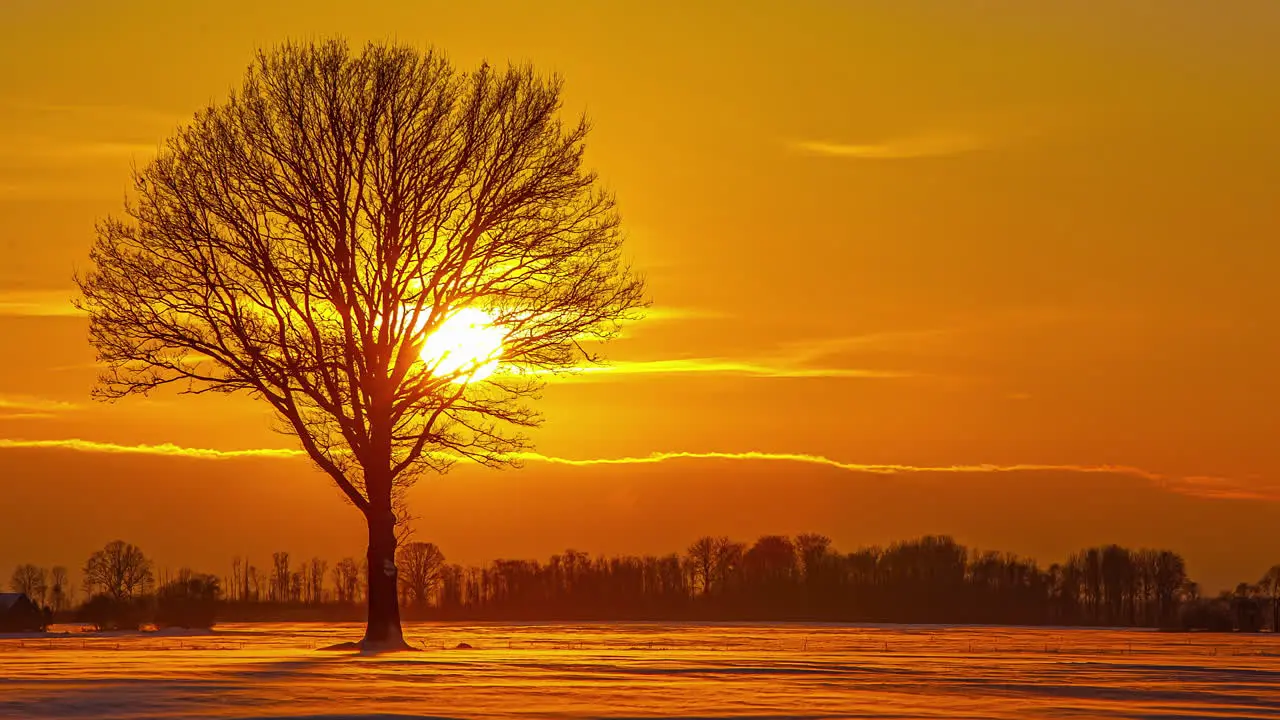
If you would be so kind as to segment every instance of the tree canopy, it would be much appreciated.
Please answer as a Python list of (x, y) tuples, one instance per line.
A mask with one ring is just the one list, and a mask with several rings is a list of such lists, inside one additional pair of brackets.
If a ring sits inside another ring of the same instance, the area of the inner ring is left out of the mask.
[[(179, 382), (184, 393), (247, 391), (267, 400), (311, 456), (360, 508), (368, 510), (371, 471), (399, 483), (424, 465), (440, 470), (460, 457), (507, 464), (526, 443), (517, 429), (535, 424), (538, 416), (519, 400), (534, 393), (543, 377), (595, 358), (582, 341), (608, 339), (642, 302), (642, 283), (626, 266), (613, 198), (583, 166), (586, 120), (564, 125), (559, 118), (561, 81), (522, 67), (458, 71), (438, 52), (372, 44), (357, 54), (339, 40), (313, 45), (287, 44), (259, 55), (227, 102), (200, 111), (134, 178), (135, 196), (122, 216), (100, 222), (90, 270), (79, 279), (93, 343), (107, 369), (96, 392), (111, 399)], [(456, 383), (468, 368), (438, 374), (419, 357), (427, 337), (464, 307), (483, 310), (502, 333), (502, 371), (479, 383)]]

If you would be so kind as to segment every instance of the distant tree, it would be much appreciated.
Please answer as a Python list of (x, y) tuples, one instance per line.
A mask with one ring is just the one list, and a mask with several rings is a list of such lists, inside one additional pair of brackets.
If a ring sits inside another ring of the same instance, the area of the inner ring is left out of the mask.
[[(574, 549), (552, 556), (546, 564), (533, 560), (496, 560), (486, 566), (447, 565), (435, 545), (409, 542), (400, 546), (401, 598), (404, 604), (433, 604), (441, 617), (487, 619), (740, 619), (744, 618), (961, 623), (1090, 624), (1116, 623), (1150, 627), (1257, 631), (1272, 621), (1275, 569), (1254, 586), (1246, 583), (1215, 598), (1201, 598), (1198, 586), (1188, 578), (1182, 556), (1167, 550), (1099, 546), (1075, 553), (1065, 562), (1042, 569), (1033, 561), (1010, 553), (971, 551), (947, 536), (932, 536), (841, 554), (825, 536), (811, 533), (793, 537), (764, 536), (750, 547), (726, 538), (701, 538), (690, 545), (686, 555), (593, 557)], [(288, 596), (350, 603), (359, 597), (362, 574), (355, 558), (346, 557), (333, 565), (333, 595), (315, 589), (316, 578), (325, 578), (326, 563), (313, 559), (291, 574)], [(706, 599), (708, 574), (712, 595)]]
[(104, 594), (117, 600), (131, 599), (150, 588), (154, 579), (151, 561), (134, 545), (118, 540), (109, 543), (101, 550), (94, 552), (85, 564), (83, 571), (85, 588), (90, 595)]
[(360, 579), (360, 567), (353, 558), (345, 557), (336, 564), (334, 569), (336, 590), (340, 602), (355, 602), (358, 598)]
[(246, 570), (248, 579), (248, 599), (254, 602), (259, 602), (262, 598), (262, 589), (264, 585), (268, 585), (268, 581), (257, 567), (252, 565), (248, 565)]
[(563, 585), (562, 590), (573, 596), (580, 583), (582, 574), (589, 568), (590, 560), (588, 554), (570, 548), (565, 550), (561, 558)]
[[(449, 611), (456, 611), (464, 605), (464, 568), (457, 564), (450, 564), (443, 569), (441, 575), (441, 582), (439, 594), (441, 608)], [(563, 587), (557, 584), (562, 578), (558, 575), (551, 580), (553, 584), (551, 590), (555, 598), (567, 609), (571, 604)]]
[(23, 564), (16, 567), (11, 577), (10, 586), (13, 592), (26, 594), (38, 606), (44, 606), (46, 602), (46, 595), (48, 591), (48, 577), (45, 569), (31, 564)]
[(694, 586), (700, 588), (700, 592), (704, 597), (709, 595), (715, 577), (717, 548), (717, 540), (709, 536), (704, 536), (692, 543), (686, 551), (686, 558), (691, 574)]
[(862, 548), (850, 553), (844, 559), (844, 572), (849, 584), (860, 587), (877, 588), (881, 585), (881, 571), (880, 560), (883, 552), (877, 546), (876, 547)]
[(184, 568), (180, 570), (175, 579), (162, 585), (156, 593), (156, 604), (155, 619), (157, 627), (210, 628), (214, 625), (221, 592), (220, 584), (216, 576), (196, 573)]
[(295, 571), (288, 575), (288, 582), (287, 601), (297, 603), (303, 600), (304, 589), (307, 584), (305, 581), (304, 571)]
[(1155, 554), (1154, 565), (1151, 569), (1153, 575), (1151, 583), (1155, 594), (1156, 612), (1154, 618), (1154, 624), (1165, 627), (1170, 627), (1176, 625), (1177, 611), (1180, 601), (1179, 594), (1188, 582), (1185, 560), (1176, 553), (1162, 549)]
[(287, 602), (290, 598), (290, 585), (292, 573), (290, 567), (289, 554), (285, 552), (276, 552), (272, 554), (271, 599), (277, 602)]
[(1270, 608), (1271, 626), (1272, 632), (1280, 632), (1280, 564), (1272, 566), (1263, 576), (1258, 583), (1260, 589), (1265, 593)]
[(784, 536), (770, 535), (759, 538), (744, 555), (744, 565), (752, 582), (763, 583), (782, 583), (794, 580), (797, 573), (797, 558), (794, 545), (791, 539)]
[(727, 591), (734, 588), (743, 571), (743, 561), (746, 551), (746, 544), (734, 541), (726, 537), (721, 537), (716, 539), (715, 550), (715, 584), (722, 591)]
[(1242, 582), (1238, 584), (1234, 592), (1225, 594), (1225, 598), (1229, 603), (1232, 609), (1235, 629), (1242, 632), (1256, 632), (1261, 629), (1262, 621), (1259, 598), (1261, 593), (1257, 585)]
[[(495, 466), (515, 464), (528, 443), (518, 430), (539, 420), (522, 402), (536, 395), (543, 377), (595, 359), (587, 341), (609, 339), (642, 302), (642, 282), (626, 268), (614, 201), (583, 166), (586, 122), (560, 122), (561, 82), (521, 67), (456, 72), (441, 55), (400, 46), (370, 45), (355, 53), (341, 40), (314, 44), (287, 44), (260, 54), (229, 101), (199, 112), (136, 177), (126, 216), (101, 222), (88, 273), (78, 278), (92, 342), (105, 369), (97, 394), (112, 399), (173, 384), (190, 392), (247, 392), (269, 404), (311, 459), (364, 515), (369, 528), (367, 644), (403, 647), (396, 599), (395, 500), (422, 471), (440, 471), (460, 457)], [(501, 359), (513, 370), (470, 381), (494, 354), (457, 363), (420, 359), (428, 337), (464, 309), (484, 312), (503, 336)]]
[(435, 544), (427, 542), (411, 542), (403, 545), (398, 549), (397, 565), (400, 570), (399, 577), (402, 590), (406, 595), (405, 599), (420, 608), (428, 605), (441, 580), (441, 574), (445, 564), (445, 557)]
[(319, 603), (323, 601), (324, 597), (324, 582), (327, 569), (327, 562), (319, 558), (312, 558), (308, 567), (308, 578), (309, 584), (308, 591), (309, 601), (313, 603)]
[(1106, 622), (1111, 625), (1134, 624), (1126, 611), (1135, 575), (1130, 551), (1117, 545), (1107, 545), (1101, 552), (1101, 570), (1106, 611)]
[(805, 533), (797, 536), (795, 540), (796, 551), (800, 561), (801, 571), (807, 583), (816, 584), (824, 569), (829, 555), (831, 544), (831, 539), (823, 535), (814, 533)]
[(230, 575), (225, 589), (228, 599), (235, 600), (244, 600), (243, 580), (244, 572), (242, 565), (242, 559), (238, 556), (232, 557), (232, 566)]
[(50, 571), (49, 592), (49, 604), (54, 612), (61, 612), (67, 609), (70, 605), (69, 581), (67, 568), (61, 566), (53, 566)]
[(299, 589), (294, 593), (296, 596), (295, 600), (307, 603), (311, 603), (311, 594), (312, 582), (310, 565), (307, 561), (303, 561), (297, 572), (293, 574), (300, 583)]
[(808, 615), (825, 614), (831, 610), (833, 586), (836, 581), (834, 563), (835, 559), (831, 552), (831, 539), (824, 535), (813, 533), (799, 534), (794, 540), (804, 586), (804, 604)]

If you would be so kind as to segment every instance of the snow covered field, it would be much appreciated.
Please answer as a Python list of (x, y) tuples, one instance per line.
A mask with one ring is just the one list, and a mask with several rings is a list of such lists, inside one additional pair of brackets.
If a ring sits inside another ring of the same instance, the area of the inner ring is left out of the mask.
[[(359, 717), (522, 718), (917, 718), (1280, 718), (1280, 637), (1067, 629), (977, 628), (968, 627), (693, 624), (551, 624), (407, 625), (407, 638), (427, 651), (367, 657), (315, 651), (316, 647), (359, 637), (361, 627), (351, 625), (259, 624), (223, 626), (208, 635), (76, 634), (33, 637), (0, 636), (0, 718), (354, 718)], [(474, 649), (447, 649), (465, 641)]]

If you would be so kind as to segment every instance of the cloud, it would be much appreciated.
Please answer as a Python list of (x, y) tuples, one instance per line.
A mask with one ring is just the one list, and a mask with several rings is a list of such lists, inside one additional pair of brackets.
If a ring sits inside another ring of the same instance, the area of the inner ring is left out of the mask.
[(150, 156), (158, 150), (158, 145), (150, 143), (105, 142), (72, 143), (50, 147), (53, 156), (68, 159), (91, 158), (128, 158), (134, 156)]
[(217, 460), (243, 458), (296, 458), (304, 454), (301, 450), (278, 448), (258, 448), (234, 450), (224, 450), (179, 446), (171, 443), (153, 444), (121, 444), (77, 439), (28, 440), (0, 438), (0, 449), (56, 449), (95, 453), (173, 456)]
[(41, 181), (24, 178), (19, 182), (6, 182), (0, 179), (0, 200), (11, 201), (37, 201), (55, 199), (62, 201), (73, 200), (101, 200), (111, 197), (118, 197), (118, 189), (112, 188), (110, 193), (101, 187), (88, 184), (77, 184), (60, 180), (56, 181)]
[[(823, 366), (821, 360), (842, 352), (860, 349), (893, 347), (922, 342), (949, 332), (931, 330), (876, 333), (858, 336), (819, 339), (784, 344), (778, 352), (745, 359), (721, 357), (715, 357), (611, 361), (603, 365), (581, 366), (557, 375), (557, 381), (620, 379), (632, 375), (708, 374), (747, 377), (774, 378), (879, 378), (884, 379), (920, 377), (919, 373), (907, 370)], [(536, 372), (532, 374), (555, 374)]]
[(784, 361), (772, 363), (765, 361), (741, 361), (723, 358), (691, 358), (679, 359), (635, 361), (616, 361), (605, 365), (580, 367), (559, 376), (556, 380), (588, 380), (630, 375), (679, 374), (714, 374), (734, 376), (776, 378), (898, 378), (913, 377), (913, 373), (898, 371), (873, 370), (850, 368), (824, 368), (795, 366)]
[[(878, 474), (1033, 472), (1056, 471), (1084, 473), (1122, 474), (1154, 480), (1163, 479), (1161, 475), (1134, 467), (1113, 465), (975, 464), (940, 466), (922, 466), (895, 464), (868, 464), (845, 462), (818, 455), (798, 453), (695, 451), (671, 451), (638, 456), (575, 459), (530, 452), (513, 453), (503, 457), (508, 459), (580, 467), (610, 465), (632, 465), (655, 464), (681, 460), (712, 460), (805, 463), (855, 472)], [(118, 454), (168, 455), (206, 459), (227, 459), (247, 457), (297, 458), (305, 455), (302, 450), (281, 448), (261, 448), (230, 450), (185, 447), (170, 443), (152, 444), (123, 444), (76, 439), (29, 440), (0, 438), (0, 449), (55, 449)]]
[(947, 328), (873, 332), (861, 334), (812, 339), (785, 343), (788, 356), (798, 360), (812, 360), (848, 352), (864, 350), (915, 350), (936, 346), (942, 341), (949, 340), (965, 332), (971, 332), (970, 328), (953, 327)]
[[(914, 376), (911, 372), (869, 369), (806, 367), (801, 362), (818, 357), (825, 350), (857, 344), (859, 338), (817, 342), (804, 347), (798, 345), (790, 347), (788, 356), (753, 360), (740, 360), (729, 358), (699, 358), (617, 361), (598, 366), (582, 366), (560, 375), (558, 380), (595, 380), (629, 375), (711, 374), (771, 378), (901, 378)], [(71, 304), (75, 290), (0, 291), (0, 317), (76, 317), (86, 315)], [(646, 320), (716, 319), (727, 316), (713, 311), (673, 308), (646, 310)]]
[(1058, 473), (1116, 475), (1127, 476), (1147, 481), (1167, 491), (1198, 498), (1209, 499), (1280, 501), (1280, 484), (1262, 482), (1259, 477), (1236, 479), (1214, 476), (1172, 476), (1129, 465), (1099, 464), (1046, 464), (1028, 463), (1006, 464), (965, 464), (924, 466), (901, 464), (870, 464), (846, 462), (819, 455), (798, 453), (693, 451), (657, 452), (643, 456), (573, 459), (528, 452), (515, 454), (512, 459), (578, 467), (655, 464), (686, 460), (700, 460), (798, 463), (827, 467), (850, 472), (883, 475)]
[(34, 291), (0, 290), (0, 316), (28, 316), (45, 317), (80, 316), (85, 315), (71, 304), (71, 299), (77, 292), (73, 290), (40, 290)]
[(660, 306), (647, 308), (642, 311), (645, 321), (681, 320), (696, 319), (722, 319), (730, 316), (726, 313), (719, 311), (705, 309), (664, 307)]
[(158, 145), (151, 143), (137, 143), (113, 141), (84, 141), (40, 136), (12, 138), (0, 146), (0, 158), (66, 162), (100, 159), (127, 159), (134, 156), (150, 156), (156, 152)]
[(40, 101), (11, 97), (2, 97), (0, 101), (0, 107), (25, 114), (66, 115), (79, 116), (94, 120), (105, 121), (109, 120), (156, 125), (173, 125), (190, 119), (191, 115), (162, 111), (154, 109), (130, 105), (112, 105)]
[[(988, 342), (976, 343), (971, 336), (1006, 333), (1058, 323), (1094, 321), (1099, 317), (1115, 319), (1117, 311), (1094, 308), (1032, 307), (997, 313), (989, 317), (969, 320), (950, 326), (878, 331), (839, 336), (809, 338), (781, 343), (771, 351), (745, 357), (713, 357), (612, 361), (600, 366), (581, 367), (560, 376), (557, 380), (599, 381), (645, 375), (688, 374), (710, 374), (770, 378), (904, 378), (938, 377), (909, 369), (873, 369), (843, 366), (851, 355), (889, 351), (905, 351), (909, 353), (935, 353), (941, 350), (949, 354), (975, 346), (988, 347)], [(663, 317), (669, 319), (730, 317), (728, 315), (694, 310), (666, 310)]]
[(991, 147), (991, 141), (974, 135), (961, 133), (937, 133), (903, 137), (870, 144), (857, 144), (810, 140), (790, 142), (790, 147), (803, 153), (833, 157), (860, 159), (908, 159), (952, 156), (981, 150)]
[(0, 411), (14, 411), (18, 413), (38, 413), (44, 415), (78, 409), (80, 405), (66, 401), (19, 395), (0, 395)]
[(897, 464), (868, 464), (839, 461), (825, 456), (799, 453), (777, 453), (753, 451), (735, 452), (708, 451), (704, 452), (677, 451), (673, 452), (658, 452), (643, 456), (626, 456), (611, 458), (570, 459), (536, 453), (517, 453), (511, 457), (516, 459), (575, 466), (652, 464), (681, 460), (715, 460), (781, 462), (812, 464), (854, 472), (877, 474), (971, 473), (1051, 472), (1122, 474), (1150, 480), (1162, 479), (1161, 475), (1137, 467), (1116, 465), (996, 464), (966, 464), (935, 466), (921, 466)]
[(1186, 477), (1161, 479), (1161, 485), (1169, 490), (1187, 495), (1211, 499), (1246, 500), (1257, 500), (1261, 501), (1280, 500), (1280, 484), (1262, 482), (1259, 478), (1236, 479), (1213, 476), (1184, 476)]
[[(807, 464), (855, 473), (892, 476), (897, 475), (1052, 473), (1118, 475), (1145, 480), (1169, 492), (1205, 499), (1280, 501), (1280, 484), (1262, 482), (1256, 477), (1235, 479), (1212, 476), (1171, 476), (1134, 466), (1107, 464), (1040, 464), (1036, 463), (927, 465), (854, 463), (813, 454), (748, 451), (736, 452), (714, 451), (669, 451), (640, 456), (569, 458), (533, 452), (514, 453), (504, 457), (511, 460), (575, 467), (649, 465), (673, 462), (708, 460), (715, 461)], [(85, 440), (79, 438), (34, 440), (0, 438), (0, 449), (49, 449), (93, 453), (181, 457), (206, 460), (226, 460), (257, 458), (293, 460), (306, 457), (302, 450), (283, 448), (256, 448), (229, 450), (180, 446), (172, 443), (150, 444), (123, 444)], [(455, 458), (461, 462), (469, 462), (464, 458)]]

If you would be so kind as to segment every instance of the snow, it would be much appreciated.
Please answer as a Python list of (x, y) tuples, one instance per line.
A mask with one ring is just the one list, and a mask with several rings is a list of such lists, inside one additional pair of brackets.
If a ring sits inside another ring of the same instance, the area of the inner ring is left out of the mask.
[(319, 652), (317, 648), (359, 638), (361, 626), (336, 624), (259, 624), (222, 626), (211, 633), (66, 633), (63, 627), (44, 635), (0, 638), (0, 718), (310, 718), (650, 718), (978, 718), (1015, 719), (1053, 717), (1160, 719), (1195, 718), (1280, 718), (1280, 635), (1183, 634), (1112, 630), (803, 624), (523, 624), (408, 624), (405, 639), (425, 652), (379, 654)]

